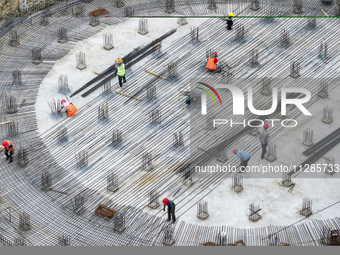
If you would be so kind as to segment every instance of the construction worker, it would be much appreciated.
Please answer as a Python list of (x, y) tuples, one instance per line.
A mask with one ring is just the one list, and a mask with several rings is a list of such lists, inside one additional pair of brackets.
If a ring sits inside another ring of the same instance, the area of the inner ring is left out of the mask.
[(269, 126), (268, 123), (265, 123), (263, 127), (264, 128), (259, 131), (259, 139), (261, 143), (262, 147), (261, 159), (264, 159), (266, 153), (266, 149), (269, 142), (269, 138), (270, 136), (268, 131), (267, 130)]
[(4, 149), (5, 149), (6, 160), (10, 159), (9, 164), (13, 162), (13, 158), (14, 150), (15, 152), (14, 146), (12, 142), (8, 140), (4, 140), (2, 144)]
[(119, 85), (121, 89), (123, 86), (122, 81), (123, 81), (125, 86), (127, 86), (127, 84), (125, 74), (126, 74), (125, 67), (124, 63), (123, 63), (121, 58), (117, 58), (116, 61), (117, 74), (119, 81)]
[(249, 159), (250, 161), (251, 155), (245, 152), (240, 150), (235, 149), (234, 148), (233, 153), (237, 155), (240, 160), (241, 166), (241, 171), (244, 171), (248, 164)]
[(228, 19), (226, 21), (227, 26), (227, 30), (232, 30), (233, 22), (232, 17), (234, 16), (233, 12), (230, 12), (229, 15)]
[(72, 103), (68, 103), (67, 101), (63, 99), (61, 102), (62, 106), (62, 110), (64, 107), (66, 110), (66, 112), (68, 116), (69, 117), (73, 116), (77, 111), (77, 109)]
[(169, 207), (167, 209), (168, 213), (168, 217), (167, 221), (171, 221), (171, 216), (172, 218), (172, 223), (175, 223), (176, 219), (175, 214), (175, 205), (173, 201), (169, 200), (167, 199), (169, 198), (164, 198), (163, 201), (163, 206), (164, 204), (163, 211), (165, 211), (165, 206)]
[(207, 57), (207, 62), (205, 68), (209, 70), (210, 71), (214, 71), (212, 72), (218, 71), (216, 72), (221, 72), (221, 66), (219, 63), (218, 65), (217, 52), (214, 52), (212, 55)]

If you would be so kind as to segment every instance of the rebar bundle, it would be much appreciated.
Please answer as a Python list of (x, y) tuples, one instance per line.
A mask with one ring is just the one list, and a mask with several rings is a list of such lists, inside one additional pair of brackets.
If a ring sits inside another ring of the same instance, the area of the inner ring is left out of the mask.
[(115, 6), (115, 7), (119, 8), (125, 6), (124, 0), (114, 0)]
[(41, 177), (41, 190), (45, 192), (49, 191), (52, 185), (52, 175), (49, 171), (45, 170), (43, 172), (42, 170)]
[(150, 84), (152, 85), (147, 86), (147, 98), (150, 100), (157, 98), (156, 86), (154, 84)]
[(162, 116), (160, 107), (158, 107), (154, 109), (149, 113), (150, 121), (151, 124), (156, 125), (161, 124), (162, 120)]
[(60, 75), (58, 78), (58, 91), (62, 93), (69, 93), (70, 91), (68, 84), (68, 77), (65, 75)]
[(76, 67), (81, 70), (85, 69), (86, 67), (86, 58), (85, 53), (81, 52), (78, 52), (76, 55)]
[(114, 48), (113, 41), (113, 34), (111, 33), (105, 33), (103, 36), (103, 48), (107, 50), (110, 50)]
[(174, 227), (173, 227), (170, 225), (166, 225), (164, 228), (164, 233), (163, 231), (164, 235), (163, 240), (163, 244), (170, 246), (173, 244), (174, 244), (175, 240), (173, 238), (174, 231)]
[(57, 116), (61, 116), (62, 112), (62, 106), (59, 100), (52, 99), (54, 100), (49, 102), (48, 103), (48, 104), (51, 110), (52, 115)]
[(122, 131), (121, 131), (117, 129), (115, 130), (113, 130), (112, 133), (112, 144), (113, 146), (117, 146), (121, 144), (122, 142)]
[(300, 62), (296, 61), (295, 61), (291, 63), (290, 76), (294, 78), (296, 78), (300, 76), (300, 71), (301, 67), (300, 66)]
[(28, 154), (28, 150), (25, 148), (21, 148), (23, 149), (19, 149), (17, 155), (17, 163), (20, 167), (24, 167), (25, 166), (29, 163)]
[(238, 173), (234, 175), (232, 181), (232, 186), (233, 190), (237, 193), (241, 192), (243, 189), (243, 175), (239, 173)]
[(290, 38), (289, 33), (286, 29), (284, 29), (281, 31), (280, 40), (280, 45), (281, 47), (285, 47), (289, 46), (290, 42)]
[(131, 6), (126, 6), (124, 10), (125, 16), (126, 17), (133, 17), (134, 15), (134, 8)]
[(268, 148), (267, 154), (266, 156), (266, 160), (267, 160), (271, 162), (275, 161), (277, 159), (276, 154), (276, 145), (272, 143), (269, 143)]
[(312, 146), (314, 144), (313, 139), (313, 130), (312, 130), (308, 128), (303, 131), (303, 145), (304, 145), (308, 147)]
[(98, 26), (100, 23), (99, 16), (91, 16), (90, 19), (89, 25), (93, 26), (94, 27)]
[(100, 106), (98, 106), (98, 119), (104, 121), (104, 120), (108, 120), (109, 118), (109, 109), (107, 101), (104, 105)]
[(323, 42), (322, 41), (319, 45), (318, 50), (318, 57), (322, 59), (323, 59), (327, 58), (328, 48), (328, 44)]
[(258, 0), (251, 0), (251, 5), (250, 6), (251, 10), (256, 11), (260, 9), (260, 1)]
[(309, 217), (312, 213), (312, 200), (307, 198), (304, 198), (302, 204), (302, 208), (300, 212), (300, 214), (306, 217)]
[(42, 58), (41, 53), (42, 49), (40, 48), (33, 48), (32, 51), (32, 63), (33, 63), (37, 65), (41, 63), (42, 62)]
[(18, 107), (16, 97), (15, 97), (11, 95), (7, 94), (5, 97), (5, 105), (4, 107), (7, 113), (14, 113), (18, 111)]
[(15, 46), (13, 47), (20, 45), (19, 38), (19, 36), (16, 30), (11, 30), (10, 32), (10, 36), (9, 45), (11, 46)]
[(253, 202), (251, 205), (250, 203), (249, 212), (249, 219), (254, 222), (259, 220), (260, 218), (261, 220), (261, 215), (258, 213), (263, 209), (260, 209), (260, 206), (255, 206)]
[(316, 27), (316, 18), (307, 18), (307, 28), (312, 29)]
[(322, 122), (326, 123), (327, 124), (331, 124), (329, 123), (333, 122), (333, 108), (327, 105), (323, 109), (323, 113)]
[(114, 216), (113, 221), (114, 227), (113, 225), (113, 230), (120, 232), (124, 231), (125, 227), (125, 214), (121, 212), (119, 213), (118, 213)]
[(70, 246), (70, 240), (71, 242), (70, 238), (71, 239), (69, 235), (60, 235), (62, 236), (58, 236), (58, 245), (61, 246)]
[(325, 158), (326, 169), (325, 169), (326, 171), (325, 172), (331, 175), (333, 175), (335, 172), (335, 158), (333, 156), (329, 156), (331, 157)]
[(16, 86), (20, 86), (24, 85), (22, 83), (22, 75), (21, 71), (17, 70), (15, 71), (13, 71), (12, 74), (12, 85)]
[(19, 217), (19, 229), (23, 231), (26, 231), (31, 230), (31, 226), (30, 215), (24, 212), (20, 212)]
[(199, 28), (197, 27), (190, 27), (190, 31), (191, 41), (193, 43), (199, 42)]
[(78, 167), (82, 168), (83, 167), (87, 167), (88, 165), (88, 151), (85, 151), (83, 150), (75, 154), (76, 159), (76, 163)]
[(165, 0), (165, 12), (166, 12), (170, 14), (174, 12), (175, 10), (175, 1), (173, 0)]
[(63, 142), (67, 142), (68, 140), (68, 131), (66, 126), (62, 125), (58, 127), (57, 128), (56, 133), (56, 137), (57, 141), (63, 143)]
[(180, 26), (185, 25), (189, 22), (187, 22), (187, 18), (183, 17), (179, 17), (181, 18), (177, 18), (177, 24), (182, 25)]
[(143, 18), (139, 20), (139, 24), (138, 33), (144, 35), (148, 33), (148, 20), (144, 18)]
[(178, 148), (182, 146), (184, 146), (183, 135), (184, 134), (180, 131), (176, 132), (173, 135), (173, 146), (174, 148)]
[(291, 175), (287, 172), (282, 172), (282, 178), (281, 185), (287, 187), (289, 187), (293, 185), (293, 182), (291, 180)]
[(245, 31), (244, 26), (245, 25), (239, 24), (238, 24), (236, 28), (236, 40), (240, 41), (244, 40)]
[(329, 84), (327, 82), (323, 81), (320, 84), (320, 89), (317, 95), (322, 98), (327, 98), (328, 96), (328, 92)]
[(299, 14), (303, 12), (303, 7), (302, 0), (293, 0), (293, 13), (295, 14)]
[(85, 211), (86, 209), (84, 205), (85, 205), (85, 199), (83, 195), (81, 194), (77, 194), (72, 200), (71, 198), (71, 202), (72, 208), (74, 213), (78, 215), (82, 215)]
[(197, 217), (201, 219), (207, 219), (209, 216), (208, 209), (208, 205), (207, 201), (205, 201), (201, 200), (197, 205)]
[(148, 207), (152, 208), (153, 209), (157, 209), (155, 208), (159, 207), (160, 203), (159, 199), (160, 195), (158, 191), (156, 190), (153, 190), (149, 191), (149, 198)]
[(112, 173), (107, 176), (107, 190), (112, 191), (110, 192), (114, 192), (118, 190), (119, 188), (119, 178), (117, 174), (113, 173)]
[(208, 0), (208, 5), (207, 9), (212, 10), (218, 9), (217, 8), (216, 0)]
[(19, 134), (18, 130), (18, 126), (17, 123), (12, 121), (13, 122), (9, 122), (5, 124), (5, 128), (7, 137), (14, 137), (18, 135)]
[(149, 152), (144, 152), (142, 155), (142, 160), (141, 169), (147, 171), (153, 170), (152, 169), (152, 160), (153, 162), (152, 154)]
[(62, 43), (66, 43), (68, 41), (67, 30), (65, 27), (61, 27), (59, 28), (58, 28), (57, 32), (58, 38), (58, 42), (64, 44)]
[(259, 63), (259, 51), (256, 49), (254, 49), (250, 51), (249, 54), (249, 62), (251, 67), (254, 67), (258, 65)]

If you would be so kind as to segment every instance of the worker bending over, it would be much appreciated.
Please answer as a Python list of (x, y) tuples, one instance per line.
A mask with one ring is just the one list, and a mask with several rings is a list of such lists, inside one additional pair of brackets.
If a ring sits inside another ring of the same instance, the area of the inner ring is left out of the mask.
[(168, 213), (168, 217), (167, 221), (171, 221), (171, 216), (172, 218), (172, 223), (175, 223), (176, 219), (175, 214), (175, 205), (173, 201), (169, 200), (166, 198), (164, 198), (163, 201), (164, 206), (163, 209), (165, 212), (165, 206), (169, 207), (167, 209)]
[(121, 58), (117, 58), (116, 61), (117, 74), (119, 81), (119, 85), (121, 89), (123, 87), (123, 83), (121, 82), (124, 82), (124, 85), (127, 86), (127, 84), (125, 74), (126, 74), (125, 67), (124, 63), (123, 63)]
[(209, 70), (209, 71), (216, 72), (214, 71), (221, 72), (221, 66), (219, 63), (218, 65), (217, 52), (214, 52), (212, 55), (207, 57), (207, 62), (205, 68)]
[(240, 150), (235, 149), (234, 148), (233, 153), (237, 155), (237, 156), (240, 160), (241, 166), (241, 171), (244, 171), (248, 164), (249, 159), (250, 161), (251, 155), (245, 152)]
[(10, 159), (9, 164), (13, 162), (13, 158), (14, 152), (15, 151), (14, 146), (12, 142), (8, 140), (4, 140), (2, 144), (4, 149), (5, 149), (6, 160)]
[(68, 103), (67, 101), (63, 99), (61, 102), (62, 106), (62, 110), (64, 107), (66, 110), (66, 112), (68, 116), (69, 117), (73, 116), (77, 111), (77, 109), (72, 103)]

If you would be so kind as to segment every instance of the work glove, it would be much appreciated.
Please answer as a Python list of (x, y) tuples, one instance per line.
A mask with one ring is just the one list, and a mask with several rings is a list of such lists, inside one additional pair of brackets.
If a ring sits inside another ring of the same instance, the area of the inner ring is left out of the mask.
[(171, 210), (170, 213), (173, 213), (173, 210)]
[(165, 207), (163, 207), (163, 211), (165, 211)]

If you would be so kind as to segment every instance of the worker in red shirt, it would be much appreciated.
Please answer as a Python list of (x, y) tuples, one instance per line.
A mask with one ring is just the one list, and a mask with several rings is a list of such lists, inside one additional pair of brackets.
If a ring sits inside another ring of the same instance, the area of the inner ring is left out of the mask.
[(4, 149), (5, 149), (6, 160), (10, 159), (9, 164), (13, 162), (13, 156), (15, 149), (14, 151), (14, 146), (12, 142), (8, 140), (4, 140), (2, 144)]
[(221, 72), (221, 66), (219, 63), (218, 65), (217, 52), (215, 52), (209, 57), (207, 57), (207, 62), (205, 68), (209, 70), (209, 71), (216, 72), (214, 71)]

